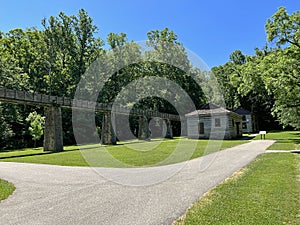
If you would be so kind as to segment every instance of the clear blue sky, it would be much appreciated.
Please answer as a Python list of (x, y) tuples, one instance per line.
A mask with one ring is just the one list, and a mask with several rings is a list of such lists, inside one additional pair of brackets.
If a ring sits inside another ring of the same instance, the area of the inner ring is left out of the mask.
[(5, 32), (15, 28), (23, 28), (34, 27), (41, 28), (41, 19), (52, 15), (56, 16), (61, 10), (68, 15), (76, 14), (80, 8), (84, 8), (93, 19), (95, 24), (99, 27), (99, 31), (98, 35), (104, 40), (109, 32), (123, 32), (127, 34), (129, 40), (134, 40), (136, 41), (145, 40), (147, 32), (154, 29), (162, 29), (167, 27), (175, 31), (179, 37), (179, 41), (183, 43), (185, 47), (199, 55), (210, 67), (222, 64), (228, 61), (230, 53), (237, 49), (239, 49), (246, 54), (253, 54), (255, 47), (263, 47), (266, 42), (266, 37), (264, 26), (267, 18), (277, 11), (279, 6), (285, 6), (289, 13), (300, 9), (300, 0), (250, 0), (246, 1), (240, 0), (173, 0), (115, 0), (107, 1), (97, 0), (0, 0), (1, 5), (0, 12), (0, 30)]

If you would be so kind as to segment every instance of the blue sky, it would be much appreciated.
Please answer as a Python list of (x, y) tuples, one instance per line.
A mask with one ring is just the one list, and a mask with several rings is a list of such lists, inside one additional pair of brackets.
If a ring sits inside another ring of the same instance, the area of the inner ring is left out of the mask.
[(265, 23), (268, 18), (277, 11), (278, 7), (285, 6), (289, 13), (300, 9), (300, 0), (253, 0), (249, 1), (235, 0), (171, 0), (154, 0), (150, 1), (138, 0), (113, 0), (109, 1), (95, 0), (28, 0), (24, 1), (16, 0), (1, 0), (0, 17), (0, 30), (5, 32), (15, 28), (22, 28), (35, 27), (40, 28), (42, 18), (47, 18), (52, 15), (56, 16), (61, 10), (68, 15), (76, 14), (80, 8), (84, 8), (93, 19), (99, 30), (98, 35), (104, 40), (109, 32), (123, 32), (127, 34), (129, 40), (139, 41), (147, 39), (146, 35), (149, 30), (168, 28), (174, 30), (185, 47), (194, 52), (204, 60), (210, 67), (220, 65), (226, 63), (229, 58), (229, 54), (235, 50), (239, 49), (246, 54), (254, 54), (254, 47), (263, 47), (266, 42), (266, 36), (264, 28)]

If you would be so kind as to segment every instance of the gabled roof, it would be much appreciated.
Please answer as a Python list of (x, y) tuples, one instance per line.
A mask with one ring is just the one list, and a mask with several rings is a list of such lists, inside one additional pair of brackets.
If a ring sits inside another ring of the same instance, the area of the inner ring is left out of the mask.
[(203, 105), (200, 109), (200, 110), (209, 109), (214, 109), (221, 108), (221, 107), (212, 103), (207, 103), (209, 104)]
[(237, 109), (234, 111), (234, 112), (240, 115), (251, 115), (251, 112), (241, 107)]
[(186, 116), (200, 115), (211, 114), (223, 114), (233, 112), (224, 108), (211, 103), (210, 103), (201, 107), (201, 109), (194, 111), (185, 115)]

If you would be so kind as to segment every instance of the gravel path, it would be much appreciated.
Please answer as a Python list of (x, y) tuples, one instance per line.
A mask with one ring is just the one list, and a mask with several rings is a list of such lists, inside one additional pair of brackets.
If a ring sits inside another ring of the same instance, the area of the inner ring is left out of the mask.
[[(0, 177), (11, 182), (16, 186), (16, 190), (12, 196), (0, 203), (0, 224), (42, 225), (47, 224), (51, 225), (84, 224), (88, 225), (97, 224), (104, 224), (117, 225), (128, 224), (132, 225), (137, 224), (145, 225), (170, 224), (185, 212), (189, 206), (207, 191), (253, 160), (259, 154), (264, 153), (266, 148), (275, 142), (268, 140), (258, 140), (195, 159), (183, 164), (183, 168), (169, 179), (152, 185), (131, 186), (119, 184), (109, 180), (100, 175), (95, 169), (86, 167), (68, 167), (47, 165), (0, 162)], [(153, 176), (158, 176), (173, 168), (172, 165), (153, 168), (131, 169), (105, 169), (105, 173), (122, 182), (134, 184), (143, 177), (147, 179), (150, 170)]]

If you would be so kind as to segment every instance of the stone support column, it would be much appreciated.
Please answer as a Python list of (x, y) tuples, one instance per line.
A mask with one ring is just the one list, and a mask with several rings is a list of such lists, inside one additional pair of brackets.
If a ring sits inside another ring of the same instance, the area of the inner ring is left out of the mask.
[(44, 140), (44, 144), (43, 142), (44, 147), (44, 151), (48, 151), (57, 152), (63, 151), (63, 136), (62, 121), (61, 108), (56, 106), (51, 106), (49, 107), (45, 107), (45, 119)]
[(173, 139), (173, 134), (171, 122), (169, 119), (165, 119), (164, 122), (165, 120), (166, 129), (165, 138), (172, 139)]
[(107, 145), (116, 145), (117, 141), (116, 140), (116, 136), (114, 131), (113, 128), (111, 120), (111, 113), (109, 112), (105, 112), (103, 115), (102, 127), (101, 136), (101, 143)]
[(146, 116), (141, 116), (139, 119), (139, 130), (138, 139), (141, 140), (150, 140), (150, 133), (148, 120)]

